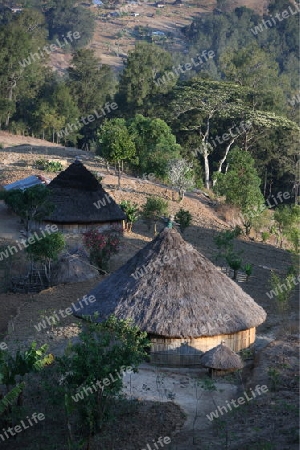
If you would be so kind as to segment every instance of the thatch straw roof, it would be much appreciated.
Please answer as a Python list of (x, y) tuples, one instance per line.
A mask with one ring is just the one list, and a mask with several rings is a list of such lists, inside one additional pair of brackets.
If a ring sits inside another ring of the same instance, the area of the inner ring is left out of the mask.
[(96, 267), (95, 267), (90, 263), (88, 255), (84, 248), (80, 247), (70, 249), (62, 254), (59, 258), (55, 266), (52, 282), (55, 284), (59, 284), (81, 282), (95, 278), (99, 276), (99, 273)]
[[(178, 338), (191, 338), (231, 333), (255, 327), (262, 323), (266, 317), (265, 311), (233, 281), (214, 266), (211, 262), (185, 241), (175, 229), (165, 228), (156, 238), (142, 249), (124, 265), (94, 288), (89, 294), (96, 297), (97, 301), (74, 313), (79, 317), (93, 315), (96, 311), (99, 315), (97, 321), (105, 320), (110, 314), (122, 319), (129, 318), (143, 330), (155, 335)], [(227, 320), (219, 320), (226, 316)]]
[(55, 206), (55, 210), (50, 216), (45, 218), (45, 220), (57, 223), (97, 223), (124, 220), (126, 216), (122, 210), (108, 194), (107, 194), (93, 174), (85, 168), (79, 160), (75, 160), (66, 170), (61, 172), (57, 177), (52, 180), (48, 187), (50, 191), (50, 200)]
[(209, 368), (221, 370), (239, 369), (243, 368), (243, 363), (239, 355), (232, 351), (229, 347), (225, 345), (224, 340), (219, 345), (215, 347), (204, 353), (201, 357), (200, 361), (202, 366)]

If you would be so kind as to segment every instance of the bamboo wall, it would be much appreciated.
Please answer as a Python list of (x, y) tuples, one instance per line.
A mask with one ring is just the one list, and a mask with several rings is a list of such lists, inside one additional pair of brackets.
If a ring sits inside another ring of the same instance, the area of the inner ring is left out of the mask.
[(247, 330), (242, 331), (232, 334), (219, 335), (192, 339), (172, 339), (153, 336), (151, 339), (152, 344), (150, 358), (151, 363), (158, 365), (175, 366), (200, 366), (200, 357), (203, 353), (220, 344), (223, 339), (226, 345), (236, 352), (248, 347), (254, 343), (256, 330), (255, 327)]
[[(102, 231), (106, 230), (115, 225), (120, 226), (124, 229), (124, 221), (111, 221), (113, 222), (91, 223), (85, 223), (79, 224), (65, 223), (67, 224), (61, 223), (55, 223), (55, 224), (60, 232), (64, 233), (73, 234), (80, 234), (92, 228), (96, 228), (100, 231)], [(47, 222), (45, 221), (37, 227), (37, 229), (42, 228), (44, 228), (46, 224), (53, 225), (53, 222)]]

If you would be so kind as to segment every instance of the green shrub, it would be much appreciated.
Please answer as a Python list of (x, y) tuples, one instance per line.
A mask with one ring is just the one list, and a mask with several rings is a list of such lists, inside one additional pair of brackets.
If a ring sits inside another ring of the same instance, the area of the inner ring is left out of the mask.
[(161, 216), (166, 215), (168, 210), (168, 204), (166, 201), (161, 198), (157, 197), (148, 197), (146, 202), (147, 203), (143, 205), (142, 210), (142, 214), (144, 218), (145, 219), (149, 221), (154, 223), (154, 235), (156, 235), (157, 231), (156, 227), (157, 223)]
[(137, 221), (139, 217), (139, 208), (137, 204), (136, 203), (132, 203), (128, 200), (123, 200), (120, 204), (120, 206), (126, 215), (127, 217), (125, 228), (126, 231), (131, 232), (132, 230), (133, 223)]
[(268, 232), (262, 232), (261, 235), (263, 242), (265, 242), (269, 239), (270, 235), (270, 233)]
[(63, 168), (62, 164), (58, 161), (50, 161), (42, 158), (40, 159), (39, 159), (34, 162), (34, 166), (40, 170), (44, 170), (47, 172), (51, 172), (55, 173), (63, 170)]
[(247, 282), (252, 273), (253, 269), (253, 265), (249, 263), (246, 263), (242, 269), (247, 276)]
[(180, 208), (180, 210), (176, 213), (175, 217), (175, 221), (179, 223), (181, 232), (183, 233), (186, 228), (190, 226), (192, 220), (192, 216), (191, 213), (187, 210), (182, 209), (184, 208)]
[(238, 255), (233, 252), (231, 252), (227, 254), (225, 259), (229, 266), (234, 272), (233, 278), (234, 280), (237, 278), (237, 274), (238, 270), (242, 267), (242, 260)]
[[(115, 417), (109, 412), (114, 400), (121, 393), (123, 381), (122, 376), (124, 372), (137, 372), (139, 364), (147, 358), (146, 349), (151, 346), (146, 334), (128, 320), (119, 320), (112, 316), (102, 323), (92, 323), (96, 317), (88, 317), (79, 337), (79, 342), (69, 346), (62, 357), (57, 357), (57, 364), (54, 368), (59, 376), (63, 375), (63, 383), (57, 383), (52, 375), (49, 379), (48, 389), (51, 394), (51, 400), (59, 403), (64, 408), (67, 417), (68, 433), (69, 442), (73, 444), (71, 448), (78, 448), (75, 441), (76, 419), (80, 421), (81, 437), (87, 443), (90, 439), (92, 434), (103, 430), (103, 425), (109, 421), (113, 421)], [(88, 448), (87, 445), (79, 448)]]

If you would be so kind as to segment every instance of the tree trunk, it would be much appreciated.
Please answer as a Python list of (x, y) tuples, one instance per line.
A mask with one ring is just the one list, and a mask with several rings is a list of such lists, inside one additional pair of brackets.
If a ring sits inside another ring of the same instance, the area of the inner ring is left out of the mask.
[(119, 160), (118, 162), (118, 189), (120, 189), (121, 185), (121, 165)]
[(267, 183), (267, 168), (265, 171), (264, 184), (263, 194), (265, 198), (266, 195)]
[(206, 189), (210, 189), (210, 171), (208, 157), (208, 151), (205, 149), (203, 153), (204, 162), (205, 176), (205, 185)]
[[(221, 173), (223, 165), (225, 162), (232, 145), (235, 141), (235, 138), (233, 138), (229, 143), (226, 148), (225, 151), (224, 157), (220, 160), (219, 165), (217, 171), (219, 173)], [(213, 186), (215, 185), (217, 180), (215, 178), (213, 181)]]

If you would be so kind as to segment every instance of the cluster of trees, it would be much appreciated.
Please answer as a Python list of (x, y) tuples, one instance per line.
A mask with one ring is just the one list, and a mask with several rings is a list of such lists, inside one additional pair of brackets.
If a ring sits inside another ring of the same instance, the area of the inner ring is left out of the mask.
[[(41, 11), (36, 4), (11, 18), (4, 14), (0, 15), (0, 127), (94, 150), (108, 161), (115, 163), (120, 174), (124, 166), (136, 175), (153, 173), (158, 178), (167, 180), (179, 186), (181, 196), (193, 185), (214, 189), (227, 195), (223, 179), (232, 177), (231, 169), (236, 155), (233, 151), (236, 147), (248, 155), (240, 164), (248, 164), (247, 158), (252, 158), (255, 182), (265, 199), (279, 190), (289, 191), (296, 199), (299, 187), (297, 141), (299, 128), (295, 121), (298, 103), (293, 106), (288, 100), (295, 95), (297, 62), (297, 16), (293, 15), (276, 25), (256, 34), (251, 31), (263, 19), (252, 10), (244, 7), (228, 12), (207, 14), (198, 18), (184, 31), (190, 50), (184, 57), (189, 62), (199, 48), (213, 51), (215, 56), (192, 70), (181, 71), (177, 64), (179, 56), (170, 53), (161, 46), (139, 41), (124, 62), (124, 69), (117, 80), (109, 67), (101, 63), (92, 50), (75, 48), (69, 67), (63, 77), (51, 72), (46, 60), (37, 60), (22, 68), (19, 63), (28, 53), (37, 51), (47, 39), (53, 39), (68, 30), (80, 31), (74, 18), (74, 8), (81, 18), (81, 8), (74, 5), (73, 0), (64, 0), (58, 4), (54, 0), (47, 3), (47, 10)], [(79, 127), (60, 139), (57, 132), (71, 123), (79, 123), (80, 118), (91, 115), (109, 101), (117, 102), (118, 108)], [(272, 1), (269, 6), (270, 15), (293, 6), (288, 0)], [(37, 19), (41, 25), (32, 32), (28, 31), (28, 27)], [(226, 0), (220, 9), (226, 11)], [(85, 44), (80, 38), (75, 45)], [(249, 197), (248, 208), (253, 206)]]

